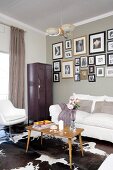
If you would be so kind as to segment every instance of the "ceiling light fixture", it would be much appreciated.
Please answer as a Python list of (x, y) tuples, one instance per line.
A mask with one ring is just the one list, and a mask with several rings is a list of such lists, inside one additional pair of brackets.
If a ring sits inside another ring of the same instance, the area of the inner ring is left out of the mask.
[(68, 38), (69, 38), (74, 30), (75, 26), (72, 24), (65, 24), (60, 27), (58, 28), (48, 28), (46, 31), (47, 35), (52, 36), (58, 36), (58, 35), (62, 36), (67, 39)]

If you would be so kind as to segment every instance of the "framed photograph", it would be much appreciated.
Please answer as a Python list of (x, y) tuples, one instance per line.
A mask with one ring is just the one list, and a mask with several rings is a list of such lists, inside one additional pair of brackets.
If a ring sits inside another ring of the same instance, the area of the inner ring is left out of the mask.
[(69, 51), (65, 51), (65, 58), (71, 58), (72, 56), (72, 51), (71, 50)]
[(107, 40), (109, 40), (113, 39), (113, 29), (109, 29), (108, 31), (107, 29)]
[(104, 69), (105, 71), (104, 67), (97, 67), (96, 70), (96, 76), (99, 77), (104, 77), (105, 73)]
[(91, 82), (95, 82), (96, 81), (95, 74), (90, 74), (92, 75), (88, 75), (88, 81)]
[(91, 74), (95, 73), (95, 66), (93, 65), (94, 66), (89, 66), (89, 74), (90, 74), (93, 73)]
[(88, 65), (95, 65), (95, 56), (88, 56)]
[(87, 57), (83, 56), (81, 56), (80, 60), (81, 58), (80, 64), (81, 62), (81, 67), (87, 67), (88, 63), (87, 65)]
[(106, 77), (113, 77), (113, 67), (107, 67), (106, 70)]
[(57, 73), (53, 73), (53, 82), (60, 82), (60, 76), (59, 72)]
[(89, 37), (89, 54), (100, 53), (105, 53), (105, 31), (101, 32), (99, 32), (94, 34), (90, 34)]
[(60, 72), (61, 70), (61, 61), (59, 59), (58, 61), (54, 61), (53, 64), (53, 72)]
[(74, 41), (74, 55), (79, 55), (87, 53), (86, 52), (86, 38), (84, 35), (83, 37), (75, 38)]
[(80, 74), (80, 66), (75, 66), (75, 72), (76, 74)]
[(72, 48), (72, 40), (70, 39), (71, 40), (66, 40), (65, 43), (65, 49), (67, 50)]
[(113, 66), (113, 53), (108, 53), (107, 56), (107, 66)]
[(82, 70), (80, 70), (80, 80), (84, 80), (88, 79), (88, 70), (86, 69)]
[(80, 74), (75, 74), (74, 80), (76, 81), (80, 81)]
[(66, 61), (62, 61), (62, 78), (73, 78), (73, 60), (64, 60)]
[(52, 52), (53, 60), (58, 59), (64, 58), (63, 57), (63, 42), (59, 42), (59, 43), (52, 44)]
[(106, 55), (104, 54), (100, 55), (97, 55), (95, 56), (96, 60), (96, 66), (103, 65), (107, 64), (106, 63)]
[(108, 41), (107, 44), (107, 50), (108, 52), (113, 51), (113, 41)]
[(80, 58), (75, 58), (75, 66), (80, 66)]

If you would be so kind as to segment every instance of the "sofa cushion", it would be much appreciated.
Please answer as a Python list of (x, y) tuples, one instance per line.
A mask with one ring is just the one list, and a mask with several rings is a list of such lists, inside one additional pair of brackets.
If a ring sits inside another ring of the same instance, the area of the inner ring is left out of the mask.
[(80, 100), (79, 106), (80, 104), (79, 110), (86, 112), (91, 113), (91, 110), (93, 101), (89, 100)]
[(113, 102), (101, 101), (99, 101), (95, 103), (95, 107), (93, 113), (102, 113), (113, 114)]
[(89, 95), (81, 94), (72, 93), (74, 94), (72, 95), (76, 98), (80, 99), (81, 101), (81, 99), (86, 100), (90, 99), (89, 98)]
[(90, 116), (91, 113), (85, 112), (86, 111), (77, 110), (76, 112), (75, 121), (78, 123), (82, 123), (82, 122), (86, 117)]
[(84, 124), (91, 125), (92, 126), (103, 127), (104, 128), (113, 129), (113, 115), (104, 113), (95, 113), (93, 114), (89, 114), (91, 115), (87, 117), (81, 122)]

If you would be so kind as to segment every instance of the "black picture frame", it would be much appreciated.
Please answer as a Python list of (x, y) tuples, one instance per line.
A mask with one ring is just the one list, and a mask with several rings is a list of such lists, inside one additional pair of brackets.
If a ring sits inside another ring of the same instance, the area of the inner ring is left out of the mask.
[(108, 31), (107, 29), (107, 40), (109, 40), (113, 39), (113, 29), (109, 29)]
[(61, 72), (61, 61), (59, 60), (55, 61), (53, 61), (53, 72)]
[(80, 58), (75, 58), (75, 66), (80, 66)]
[(70, 39), (68, 40), (66, 40), (65, 43), (65, 50), (67, 50), (72, 48), (72, 40)]
[(106, 41), (105, 43), (106, 32), (104, 31), (102, 32), (95, 33), (93, 34), (89, 34), (89, 54), (104, 53), (105, 53), (106, 49)]
[(95, 65), (95, 56), (88, 56), (88, 65)]
[(63, 57), (63, 42), (60, 42), (52, 44), (52, 54), (53, 60), (60, 59), (64, 58)]
[(96, 79), (95, 74), (89, 74), (88, 77), (88, 81), (91, 82), (96, 82)]
[(74, 79), (76, 81), (80, 81), (80, 74), (75, 74)]
[(60, 82), (60, 76), (59, 72), (55, 72), (54, 74), (53, 72), (53, 82)]
[(107, 44), (107, 52), (109, 52), (113, 51), (113, 41), (108, 41)]
[(93, 65), (94, 66), (91, 65), (87, 68), (89, 68), (89, 74), (94, 74), (95, 72), (95, 66)]
[(69, 51), (65, 51), (64, 59), (65, 57), (65, 59), (73, 57), (72, 56), (72, 51), (70, 49)]
[(108, 53), (107, 56), (107, 66), (113, 66), (113, 53)]

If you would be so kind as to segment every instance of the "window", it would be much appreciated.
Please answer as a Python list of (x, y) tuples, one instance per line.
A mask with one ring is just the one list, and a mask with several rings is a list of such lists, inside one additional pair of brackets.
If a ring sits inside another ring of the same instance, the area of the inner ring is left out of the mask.
[(8, 97), (9, 82), (9, 54), (8, 53), (4, 53), (0, 52), (0, 99), (7, 99)]

